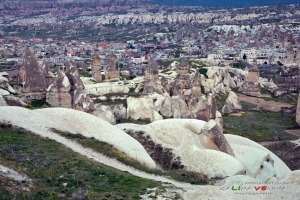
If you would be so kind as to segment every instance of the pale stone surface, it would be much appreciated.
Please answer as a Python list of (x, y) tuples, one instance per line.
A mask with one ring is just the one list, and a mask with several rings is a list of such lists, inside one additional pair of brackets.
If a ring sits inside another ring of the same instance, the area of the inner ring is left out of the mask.
[(0, 88), (0, 95), (5, 96), (7, 96), (11, 94), (6, 90)]
[(68, 147), (78, 153), (83, 149), (78, 150), (78, 145), (72, 144), (63, 137), (53, 133), (50, 129), (51, 128), (75, 134), (79, 133), (86, 137), (93, 137), (97, 140), (105, 142), (112, 145), (131, 159), (136, 160), (147, 167), (153, 169), (156, 167), (155, 163), (147, 153), (142, 145), (124, 132), (105, 121), (90, 114), (73, 109), (61, 108), (48, 108), (32, 110), (24, 108), (12, 106), (0, 106), (0, 121), (9, 121), (12, 125), (24, 128), (43, 137), (47, 137), (63, 144), (68, 143)]
[(267, 89), (271, 91), (272, 92), (276, 90), (277, 89), (279, 88), (275, 85), (275, 84), (272, 79), (269, 80), (265, 78), (261, 78), (260, 76), (259, 81), (259, 83)]
[(9, 74), (8, 73), (4, 71), (5, 72), (0, 72), (0, 83), (5, 82), (9, 82), (8, 78), (9, 80)]
[(4, 82), (8, 82), (8, 79), (2, 76), (0, 76), (0, 83)]
[(0, 165), (0, 176), (8, 177), (6, 178), (12, 179), (19, 182), (26, 181), (31, 182), (32, 180), (26, 175), (22, 173), (16, 171), (12, 169), (2, 165)]
[(1, 94), (0, 96), (0, 106), (8, 106), (7, 102), (5, 100)]
[(116, 119), (115, 119), (113, 114), (108, 106), (101, 105), (97, 105), (95, 108), (95, 109), (91, 114), (98, 117), (99, 118), (100, 118), (105, 121), (109, 122), (111, 124), (115, 125), (116, 123)]
[(132, 118), (136, 120), (139, 119), (150, 119), (152, 122), (153, 120), (153, 111), (155, 110), (154, 107), (153, 101), (152, 99), (140, 98), (133, 98), (129, 97), (128, 99), (127, 97), (127, 116), (128, 118)]
[(267, 152), (253, 147), (236, 144), (231, 144), (232, 149), (233, 148), (234, 152), (237, 152), (235, 158), (241, 162), (245, 168), (246, 172), (246, 175), (256, 179), (260, 181), (265, 182), (270, 179), (274, 177), (276, 177), (276, 172), (274, 168), (274, 161)]
[(16, 106), (20, 106), (25, 107), (29, 105), (27, 104), (23, 101), (23, 100), (18, 97), (10, 95), (8, 96), (4, 96), (5, 99), (8, 103), (10, 100), (11, 104), (12, 104)]
[(282, 178), (290, 172), (289, 168), (274, 154), (260, 145), (246, 138), (233, 135), (223, 134), (219, 128), (218, 123), (213, 120), (206, 122), (200, 120), (186, 119), (168, 119), (166, 120), (153, 122), (147, 125), (127, 124), (119, 124), (115, 126), (126, 131), (131, 130), (136, 132), (141, 131), (145, 132), (144, 136), (149, 135), (153, 142), (160, 145), (165, 148), (171, 148), (175, 156), (179, 156), (183, 165), (190, 171), (202, 172), (210, 177), (220, 177), (231, 176), (239, 174), (244, 174), (258, 181), (276, 180)]
[(153, 113), (152, 119), (153, 121), (162, 120), (163, 120), (163, 118), (158, 112), (154, 111), (153, 111), (152, 115)]
[(221, 152), (214, 140), (209, 135), (201, 137), (202, 132), (207, 123), (201, 120), (185, 119), (169, 119), (161, 121), (155, 121), (148, 125), (124, 124), (119, 124), (115, 126), (123, 130), (144, 131), (146, 135), (150, 136), (151, 140), (165, 148), (171, 148), (175, 157), (179, 156), (182, 163), (188, 171), (200, 172), (210, 177), (223, 176), (230, 176), (241, 173), (245, 170), (242, 164), (233, 157), (225, 153)]
[(231, 91), (228, 96), (226, 100), (225, 104), (222, 109), (222, 114), (229, 114), (234, 113), (241, 112), (242, 108), (241, 104), (239, 103), (237, 95), (232, 91)]
[[(273, 153), (264, 147), (257, 143), (246, 138), (239, 136), (227, 134), (224, 134), (224, 135), (226, 139), (229, 143), (230, 145), (234, 144), (243, 145), (246, 147), (250, 147), (258, 149), (268, 153), (268, 154), (273, 161), (274, 159), (274, 171), (275, 169), (277, 179), (281, 179), (282, 178), (291, 171), (281, 159), (279, 158)], [(258, 165), (262, 165), (260, 164), (266, 161), (264, 160), (262, 160), (261, 163), (257, 163)]]
[(7, 87), (7, 90), (11, 93), (17, 93), (11, 86), (10, 84), (6, 83)]
[(103, 82), (105, 83), (100, 83), (88, 85), (87, 84), (85, 90), (88, 94), (101, 95), (111, 93), (127, 93), (129, 92), (129, 88), (128, 86), (123, 84), (124, 83), (119, 84), (114, 82), (109, 83), (107, 82)]

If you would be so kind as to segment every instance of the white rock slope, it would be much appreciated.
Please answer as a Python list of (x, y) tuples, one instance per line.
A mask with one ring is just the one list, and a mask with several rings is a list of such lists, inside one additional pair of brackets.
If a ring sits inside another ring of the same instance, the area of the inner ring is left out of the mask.
[(124, 132), (105, 121), (87, 113), (71, 109), (61, 108), (50, 108), (31, 110), (19, 107), (9, 106), (11, 107), (3, 106), (0, 109), (0, 121), (8, 121), (12, 124), (24, 128), (44, 137), (48, 137), (57, 141), (62, 142), (59, 136), (51, 132), (50, 128), (54, 128), (60, 130), (69, 132), (74, 134), (79, 133), (87, 137), (93, 137), (98, 140), (111, 144), (116, 148), (126, 154), (131, 158), (137, 160), (142, 164), (151, 168), (156, 168), (155, 163), (147, 153), (141, 144)]

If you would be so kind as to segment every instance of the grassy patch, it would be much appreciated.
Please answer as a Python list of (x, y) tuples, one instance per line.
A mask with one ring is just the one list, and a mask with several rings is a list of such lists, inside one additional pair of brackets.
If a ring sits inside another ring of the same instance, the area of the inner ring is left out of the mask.
[(207, 73), (208, 69), (204, 68), (201, 68), (199, 71), (199, 73), (203, 75), (207, 78), (208, 78)]
[(147, 124), (151, 123), (151, 120), (149, 119), (138, 119), (136, 120), (132, 118), (127, 118), (129, 119), (122, 119), (120, 123), (127, 123), (142, 124)]
[[(293, 114), (286, 113), (282, 117), (280, 113), (272, 112), (259, 112), (249, 111), (244, 113), (242, 117), (228, 116), (223, 116), (224, 124), (224, 133), (239, 135), (250, 139), (257, 142), (267, 141), (286, 140), (290, 140), (297, 139), (297, 137), (293, 135), (286, 132), (285, 130), (292, 128), (297, 126)], [(248, 106), (251, 107), (251, 105)]]
[(83, 77), (92, 77), (92, 75), (88, 72), (84, 70), (78, 70), (79, 75)]
[(30, 108), (38, 108), (51, 106), (46, 102), (46, 99), (42, 99), (40, 100), (35, 100), (31, 101), (30, 105), (29, 103), (27, 107)]
[(269, 90), (265, 88), (261, 88), (260, 90), (261, 94), (265, 94), (272, 95), (272, 94)]
[(0, 128), (0, 160), (2, 164), (23, 173), (27, 174), (29, 178), (33, 179), (34, 188), (28, 192), (17, 193), (0, 186), (0, 199), (140, 199), (139, 195), (145, 193), (147, 188), (152, 188), (162, 184), (156, 182), (136, 177), (128, 173), (117, 170), (94, 161), (78, 154), (58, 143), (49, 139), (40, 137), (22, 129), (17, 129), (9, 127)]

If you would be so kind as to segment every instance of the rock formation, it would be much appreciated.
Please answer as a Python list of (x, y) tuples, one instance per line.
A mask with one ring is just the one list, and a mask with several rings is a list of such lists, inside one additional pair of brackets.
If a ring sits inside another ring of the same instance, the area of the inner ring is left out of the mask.
[(245, 94), (258, 97), (261, 97), (261, 93), (260, 92), (261, 86), (259, 82), (259, 70), (257, 66), (257, 62), (255, 58), (253, 61), (253, 65), (252, 66), (249, 70), (248, 75), (248, 80), (243, 83), (239, 89), (239, 91)]
[(81, 110), (86, 112), (90, 112), (94, 110), (95, 110), (93, 101), (91, 100), (85, 91), (85, 87), (82, 81), (79, 76), (77, 67), (76, 66), (74, 63), (66, 62), (68, 63), (65, 63), (66, 76), (67, 76), (70, 82), (71, 86), (70, 93), (72, 97), (72, 106), (74, 109)]
[(72, 99), (70, 93), (71, 85), (67, 76), (60, 70), (58, 70), (57, 74), (59, 75), (58, 76), (55, 82), (49, 86), (48, 90), (47, 88), (46, 99), (47, 103), (51, 105), (53, 107), (57, 107), (72, 108)]
[(106, 106), (100, 104), (96, 106), (95, 105), (95, 109), (92, 113), (92, 115), (97, 116), (99, 118), (103, 119), (105, 121), (109, 122), (109, 123), (114, 125), (116, 124), (116, 120), (113, 113), (112, 112), (109, 108), (110, 107)]
[(188, 103), (188, 107), (189, 111), (191, 114), (191, 118), (196, 119), (207, 121), (208, 121), (211, 119), (215, 119), (216, 117), (216, 113), (217, 109), (216, 104), (216, 100), (213, 94), (211, 93), (207, 95), (202, 95), (198, 97), (193, 95), (189, 100)]
[(13, 96), (17, 93), (12, 87), (9, 83), (9, 78), (8, 73), (4, 72), (0, 72), (0, 106), (22, 106), (24, 107), (28, 105), (20, 98), (16, 96)]
[(198, 70), (195, 74), (193, 81), (192, 88), (192, 94), (196, 96), (200, 96), (201, 94), (201, 76)]
[(44, 60), (41, 67), (42, 72), (45, 78), (47, 83), (47, 87), (54, 83), (56, 79), (56, 78), (52, 72), (49, 68), (48, 63)]
[(232, 91), (231, 91), (228, 96), (226, 100), (225, 104), (222, 109), (222, 113), (223, 115), (226, 114), (236, 113), (241, 112), (242, 108), (241, 104), (239, 103), (237, 95)]
[[(286, 165), (275, 155), (271, 152), (258, 144), (246, 138), (233, 135), (223, 134), (218, 124), (214, 119), (208, 122), (192, 119), (168, 119), (166, 120), (153, 122), (147, 125), (125, 124), (115, 125), (140, 142), (145, 148), (147, 152), (160, 168), (167, 170), (173, 170), (184, 169), (184, 170), (204, 173), (208, 178), (219, 177), (223, 177), (242, 174), (256, 180), (264, 182), (268, 180), (276, 180), (282, 177), (290, 171)], [(168, 152), (168, 156), (164, 156), (162, 160), (162, 152)], [(162, 150), (153, 151), (156, 147)]]
[(22, 77), (22, 81), (25, 81), (23, 92), (26, 93), (41, 92), (45, 92), (47, 87), (47, 83), (45, 78), (42, 72), (38, 62), (35, 56), (32, 51), (28, 48), (27, 48), (25, 52), (24, 58), (20, 72), (20, 77)]
[(155, 85), (158, 80), (158, 65), (156, 61), (152, 58), (151, 58), (146, 69), (144, 81), (145, 83), (152, 86)]
[(158, 68), (159, 68), (157, 63), (152, 57), (151, 60), (149, 62), (147, 68), (146, 66), (146, 71), (144, 79), (143, 88), (143, 93), (156, 93), (154, 92), (161, 94), (164, 92), (163, 86), (160, 83), (159, 85)]
[(97, 82), (101, 82), (102, 80), (102, 76), (101, 71), (102, 69), (100, 57), (98, 55), (94, 55), (93, 58), (93, 63), (92, 67), (93, 77)]
[(117, 56), (114, 54), (110, 54), (107, 59), (107, 64), (105, 76), (105, 80), (109, 80), (108, 81), (116, 79), (118, 80), (119, 78), (119, 64)]
[(294, 53), (293, 48), (294, 47), (290, 46), (287, 48), (287, 52), (286, 56), (287, 56), (285, 64), (293, 64), (294, 62)]
[(178, 68), (178, 74), (175, 79), (175, 82), (179, 84), (182, 89), (190, 89), (191, 87), (191, 82), (190, 77), (188, 73), (189, 68), (189, 64), (186, 58), (182, 58), (182, 59)]
[(132, 118), (136, 120), (140, 119), (152, 121), (155, 119), (157, 120), (160, 119), (164, 119), (160, 116), (159, 118), (158, 116), (159, 114), (155, 111), (153, 101), (153, 99), (143, 98), (132, 98), (130, 97), (126, 99), (127, 101), (127, 116), (128, 118)]
[(0, 95), (0, 106), (8, 106), (7, 102), (5, 100), (1, 94)]

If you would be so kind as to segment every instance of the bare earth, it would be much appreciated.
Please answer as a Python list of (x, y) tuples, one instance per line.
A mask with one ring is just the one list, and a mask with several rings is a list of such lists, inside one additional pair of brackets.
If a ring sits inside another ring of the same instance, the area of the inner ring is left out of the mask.
[(247, 96), (243, 94), (237, 94), (239, 101), (242, 101), (247, 102), (258, 106), (256, 108), (258, 111), (261, 106), (264, 110), (268, 110), (274, 112), (279, 112), (281, 109), (281, 107), (287, 107), (289, 108), (293, 106), (287, 103), (282, 102), (268, 101), (263, 100), (265, 99), (260, 98)]

